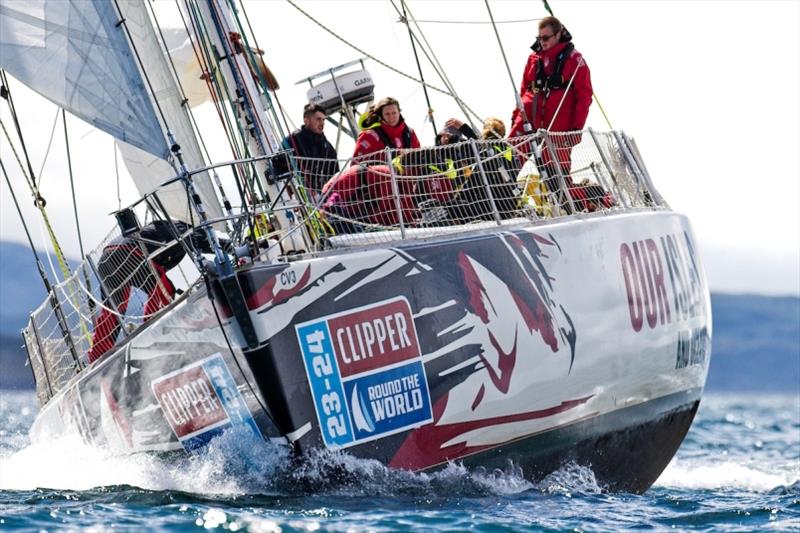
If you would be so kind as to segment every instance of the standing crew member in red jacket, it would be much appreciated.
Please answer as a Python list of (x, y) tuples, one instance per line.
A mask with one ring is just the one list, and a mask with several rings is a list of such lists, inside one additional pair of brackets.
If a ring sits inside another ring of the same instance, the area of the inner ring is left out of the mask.
[[(525, 114), (518, 108), (514, 110), (509, 137), (526, 135), (526, 121), (531, 125), (530, 134), (542, 128), (554, 132), (581, 131), (585, 125), (592, 99), (593, 92), (589, 68), (582, 56), (573, 46), (572, 37), (557, 18), (550, 16), (541, 20), (538, 27), (538, 34), (524, 71), (520, 92)], [(567, 136), (555, 136), (551, 138), (556, 148), (556, 155), (563, 173), (568, 176), (571, 165), (571, 148), (580, 142), (580, 133)], [(552, 158), (546, 149), (542, 153), (543, 164), (551, 167)]]
[(359, 125), (362, 130), (356, 141), (356, 145), (353, 155), (353, 162), (358, 163), (364, 161), (367, 155), (380, 151), (387, 147), (392, 149), (413, 148), (420, 148), (420, 143), (413, 129), (408, 126), (401, 114), (399, 102), (391, 97), (386, 97), (371, 106), (367, 112), (360, 118)]

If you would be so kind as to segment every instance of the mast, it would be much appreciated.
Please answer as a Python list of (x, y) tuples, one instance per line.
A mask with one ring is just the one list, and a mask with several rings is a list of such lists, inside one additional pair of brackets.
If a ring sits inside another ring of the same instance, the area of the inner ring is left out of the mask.
[(235, 100), (231, 100), (231, 107), (245, 135), (250, 153), (255, 156), (269, 156), (255, 162), (255, 168), (263, 180), (264, 189), (269, 196), (273, 225), (282, 230), (284, 251), (295, 251), (308, 250), (311, 244), (303, 222), (297, 218), (292, 210), (300, 205), (290, 200), (287, 191), (292, 175), (278, 176), (273, 162), (269, 157), (282, 152), (275, 127), (269, 117), (260, 92), (253, 78), (245, 53), (244, 45), (231, 17), (232, 4), (225, 0), (199, 0), (196, 4), (215, 53), (219, 59), (222, 70), (221, 74), (229, 85), (236, 88)]

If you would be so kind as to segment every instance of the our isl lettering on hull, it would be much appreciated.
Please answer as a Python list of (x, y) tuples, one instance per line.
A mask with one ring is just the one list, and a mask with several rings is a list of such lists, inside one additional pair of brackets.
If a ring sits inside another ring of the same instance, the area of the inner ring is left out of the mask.
[(678, 321), (684, 321), (701, 313), (703, 304), (702, 290), (696, 256), (688, 231), (681, 234), (671, 234), (659, 237), (657, 241), (651, 238), (621, 244), (619, 253), (626, 291), (631, 327), (636, 332), (641, 331), (645, 324), (651, 329)]

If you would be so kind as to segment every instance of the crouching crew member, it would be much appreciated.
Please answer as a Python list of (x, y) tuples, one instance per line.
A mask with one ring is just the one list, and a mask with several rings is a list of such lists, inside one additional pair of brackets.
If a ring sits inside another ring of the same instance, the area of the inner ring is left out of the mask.
[[(134, 286), (146, 293), (147, 297), (143, 313), (145, 320), (172, 301), (177, 291), (165, 272), (178, 265), (186, 253), (181, 243), (176, 241), (148, 260), (148, 256), (159, 249), (174, 238), (169, 222), (158, 220), (142, 228), (136, 236), (117, 238), (104, 248), (97, 267), (103, 289), (106, 294), (100, 314), (95, 323), (91, 349), (88, 353), (89, 362), (93, 362), (101, 357), (114, 346), (121, 327), (121, 317), (128, 308), (131, 290)], [(196, 231), (192, 238), (192, 244), (208, 254), (212, 251), (202, 233)], [(176, 229), (182, 233), (186, 231), (188, 225), (175, 221)]]

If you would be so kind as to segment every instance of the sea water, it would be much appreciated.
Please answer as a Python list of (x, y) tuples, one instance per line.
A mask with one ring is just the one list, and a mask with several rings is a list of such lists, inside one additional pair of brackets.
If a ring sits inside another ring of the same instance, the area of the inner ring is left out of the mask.
[(684, 444), (655, 485), (643, 495), (607, 492), (596, 480), (590, 465), (567, 464), (546, 478), (530, 483), (513, 463), (502, 470), (469, 469), (456, 463), (432, 474), (392, 471), (375, 462), (355, 459), (339, 452), (321, 454), (300, 468), (292, 462), (284, 448), (229, 431), (199, 454), (168, 460), (145, 455), (118, 458), (69, 440), (32, 445), (26, 435), (37, 410), (33, 392), (0, 392), (0, 530), (151, 530), (283, 531), (621, 531), (625, 530), (800, 531), (800, 396), (706, 395)]

